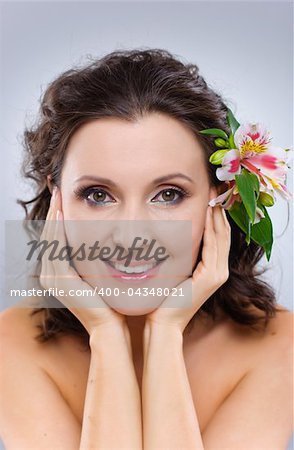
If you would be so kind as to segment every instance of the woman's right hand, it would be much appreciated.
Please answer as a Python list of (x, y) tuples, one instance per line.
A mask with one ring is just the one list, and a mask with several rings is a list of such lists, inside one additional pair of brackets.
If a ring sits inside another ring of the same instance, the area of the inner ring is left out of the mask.
[[(73, 313), (82, 324), (88, 332), (90, 336), (98, 329), (107, 327), (120, 328), (126, 331), (126, 317), (108, 306), (89, 284), (82, 280), (74, 268), (70, 266), (69, 261), (57, 259), (49, 260), (46, 251), (42, 257), (42, 264), (40, 276), (40, 282), (44, 289), (56, 288), (55, 292), (65, 291), (63, 296), (54, 296), (68, 309)], [(49, 209), (47, 215), (45, 224), (39, 241), (47, 240), (49, 244), (54, 240), (57, 240), (61, 249), (67, 245), (63, 220), (61, 196), (60, 190), (56, 187), (54, 187)], [(82, 289), (92, 290), (94, 295), (86, 297), (87, 306), (84, 305), (83, 298), (68, 295), (69, 290), (77, 291)]]

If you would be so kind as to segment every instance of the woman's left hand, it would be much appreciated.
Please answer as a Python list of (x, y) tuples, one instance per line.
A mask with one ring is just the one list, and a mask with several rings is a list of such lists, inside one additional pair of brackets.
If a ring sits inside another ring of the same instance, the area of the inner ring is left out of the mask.
[(219, 206), (214, 207), (208, 206), (207, 210), (203, 241), (202, 259), (195, 268), (193, 275), (177, 286), (178, 289), (182, 288), (184, 295), (191, 297), (192, 291), (192, 298), (188, 307), (180, 305), (181, 297), (179, 297), (179, 308), (174, 307), (174, 297), (168, 296), (159, 307), (146, 316), (146, 324), (153, 325), (158, 324), (172, 326), (178, 329), (183, 333), (186, 326), (205, 301), (223, 284), (227, 281), (229, 274), (228, 260), (231, 241), (231, 228), (226, 216), (223, 208)]

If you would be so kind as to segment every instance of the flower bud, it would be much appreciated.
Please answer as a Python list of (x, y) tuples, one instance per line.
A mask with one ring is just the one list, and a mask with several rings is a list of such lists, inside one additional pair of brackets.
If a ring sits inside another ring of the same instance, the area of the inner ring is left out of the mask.
[(222, 148), (227, 147), (227, 141), (221, 138), (218, 138), (214, 140), (214, 142), (217, 147)]
[(209, 161), (211, 163), (215, 165), (223, 164), (222, 163), (222, 161), (225, 155), (229, 150), (227, 149), (223, 150), (219, 150), (215, 152), (210, 156)]
[(273, 205), (274, 204), (274, 200), (272, 196), (264, 192), (260, 192), (259, 197), (259, 202), (263, 205), (269, 207)]

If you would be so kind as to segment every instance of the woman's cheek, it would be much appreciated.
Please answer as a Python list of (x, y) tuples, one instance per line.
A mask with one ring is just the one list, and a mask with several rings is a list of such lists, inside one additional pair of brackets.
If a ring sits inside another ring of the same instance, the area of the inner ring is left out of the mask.
[[(61, 199), (63, 214), (65, 220), (80, 220), (84, 218), (89, 215), (89, 208), (87, 208), (87, 204), (85, 200), (77, 197), (72, 186), (68, 183), (67, 179), (62, 179), (60, 187), (61, 195)], [(91, 219), (91, 217), (88, 218)]]
[(81, 215), (81, 210), (79, 213), (79, 208), (76, 208), (70, 205), (68, 202), (64, 201), (62, 205), (63, 213), (64, 220), (79, 220), (79, 216)]

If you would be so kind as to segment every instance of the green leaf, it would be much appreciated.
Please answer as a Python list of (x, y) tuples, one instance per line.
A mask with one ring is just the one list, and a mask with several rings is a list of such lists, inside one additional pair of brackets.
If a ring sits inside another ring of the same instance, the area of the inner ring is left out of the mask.
[(229, 145), (231, 149), (237, 148), (236, 147), (236, 145), (234, 141), (234, 137), (232, 133), (229, 135)]
[(248, 215), (244, 206), (243, 203), (237, 202), (235, 202), (232, 207), (228, 210), (228, 212), (231, 217), (242, 231), (246, 234), (246, 242), (248, 246), (250, 242), (251, 227), (251, 224)]
[(271, 220), (268, 214), (266, 209), (263, 205), (259, 204), (258, 205), (262, 210), (265, 216), (257, 223), (251, 226), (249, 218), (243, 203), (235, 202), (228, 212), (231, 217), (238, 226), (246, 235), (246, 242), (248, 246), (251, 238), (256, 244), (261, 246), (264, 249), (268, 262), (270, 259), (273, 241), (273, 229)]
[(273, 242), (273, 228), (271, 220), (266, 209), (263, 205), (259, 204), (258, 205), (262, 210), (265, 216), (261, 221), (253, 225), (252, 230), (252, 239), (264, 248), (268, 262), (270, 259)]
[(209, 161), (211, 163), (215, 165), (218, 165), (222, 163), (223, 158), (228, 151), (230, 150), (226, 149), (223, 149), (225, 150), (219, 150), (215, 152), (210, 156)]
[(230, 127), (233, 135), (234, 135), (236, 131), (239, 127), (240, 125), (236, 118), (231, 110), (232, 109), (227, 108), (227, 120), (228, 124)]
[(235, 178), (239, 193), (243, 202), (251, 222), (253, 224), (255, 219), (256, 207), (256, 201), (258, 196), (260, 185), (258, 177), (254, 174), (243, 168), (241, 174), (235, 176)]
[(211, 128), (213, 129), (207, 129), (199, 131), (199, 133), (207, 135), (210, 135), (222, 138), (226, 140), (228, 139), (228, 137), (226, 133), (223, 130), (215, 128)]

